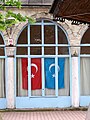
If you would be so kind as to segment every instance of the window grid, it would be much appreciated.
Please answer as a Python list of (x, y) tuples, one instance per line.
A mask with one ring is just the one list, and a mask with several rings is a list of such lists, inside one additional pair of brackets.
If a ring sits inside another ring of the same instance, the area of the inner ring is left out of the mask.
[[(23, 44), (25, 45), (19, 44), (15, 45), (18, 47), (28, 47), (28, 55), (16, 55), (16, 58), (28, 58), (28, 70), (29, 68), (28, 75), (28, 96), (31, 97), (42, 97), (40, 96), (32, 96), (31, 93), (31, 58), (41, 58), (42, 60), (42, 95), (43, 97), (47, 97), (49, 96), (45, 96), (45, 78), (43, 76), (45, 72), (44, 67), (44, 59), (47, 58), (55, 58), (55, 76), (56, 74), (55, 81), (55, 95), (57, 98), (58, 94), (58, 74), (57, 70), (58, 66), (58, 59), (59, 57), (63, 57), (67, 58), (71, 56), (69, 54), (67, 55), (58, 55), (58, 48), (59, 46), (66, 47), (64, 46), (69, 47), (69, 51), (70, 51), (70, 47), (69, 46), (71, 45), (65, 44), (58, 44), (58, 29), (57, 25), (55, 25), (52, 23), (44, 23), (43, 19), (42, 22), (38, 24), (37, 23), (33, 25), (41, 25), (41, 34), (42, 32), (41, 36), (42, 40), (42, 44), (30, 44), (30, 26), (32, 25), (28, 24), (28, 44)], [(44, 26), (46, 25), (54, 25), (55, 27), (55, 44), (44, 44)], [(42, 48), (42, 54), (40, 55), (30, 55), (30, 47), (34, 46), (33, 47), (37, 46), (41, 46)], [(45, 55), (44, 53), (44, 49), (45, 45), (47, 48), (47, 46), (51, 47), (49, 46), (54, 46), (55, 48), (55, 55)]]

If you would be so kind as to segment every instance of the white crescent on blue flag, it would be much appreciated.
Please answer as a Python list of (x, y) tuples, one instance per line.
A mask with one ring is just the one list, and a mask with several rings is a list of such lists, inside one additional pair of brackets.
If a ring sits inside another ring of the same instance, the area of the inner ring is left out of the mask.
[[(55, 59), (53, 58), (45, 58), (45, 88), (51, 89), (55, 89)], [(58, 58), (58, 72), (57, 70), (58, 74), (58, 88), (61, 89), (59, 88), (64, 88), (64, 70), (65, 58)]]

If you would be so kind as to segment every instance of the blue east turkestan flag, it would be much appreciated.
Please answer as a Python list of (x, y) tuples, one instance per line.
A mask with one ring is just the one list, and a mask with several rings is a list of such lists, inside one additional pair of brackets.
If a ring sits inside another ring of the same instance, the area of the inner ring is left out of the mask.
[[(46, 58), (45, 61), (45, 88), (51, 89), (55, 89), (55, 59), (53, 58)], [(58, 72), (57, 70), (58, 74), (58, 88), (61, 89), (59, 88), (64, 88), (64, 70), (65, 58), (58, 58), (58, 70), (57, 68)]]

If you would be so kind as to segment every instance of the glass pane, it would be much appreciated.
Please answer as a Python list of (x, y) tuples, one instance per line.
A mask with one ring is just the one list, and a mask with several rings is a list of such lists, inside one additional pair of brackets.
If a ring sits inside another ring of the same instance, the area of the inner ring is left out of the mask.
[(58, 43), (61, 44), (68, 44), (68, 42), (65, 34), (59, 26), (58, 29)]
[(44, 62), (45, 68), (45, 95), (48, 96), (53, 96), (54, 95), (55, 97), (55, 59), (53, 58), (45, 58), (45, 64)]
[(31, 94), (33, 96), (41, 96), (42, 94), (42, 76), (41, 78), (42, 74), (42, 70), (41, 67), (42, 69), (41, 62), (41, 58), (32, 58), (31, 61), (31, 91), (32, 89)]
[(16, 54), (19, 55), (27, 55), (28, 53), (28, 48), (26, 47), (17, 47), (17, 51)]
[(5, 98), (6, 97), (6, 93), (5, 90), (6, 92), (5, 88), (6, 90), (5, 79), (5, 59), (0, 59), (0, 98)]
[(59, 96), (70, 96), (70, 71), (69, 58), (59, 58), (58, 61), (58, 92)]
[(28, 68), (27, 70), (28, 63), (28, 59), (26, 58), (17, 58), (16, 65), (16, 92), (17, 96), (27, 96), (28, 94)]
[(90, 47), (81, 47), (81, 54), (90, 54)]
[(21, 33), (18, 39), (17, 45), (18, 44), (28, 44), (28, 38), (27, 27), (21, 32)]
[(1, 45), (4, 44), (4, 41), (1, 35), (0, 36), (0, 43)]
[(45, 47), (44, 50), (44, 54), (47, 55), (55, 55), (55, 47)]
[(67, 47), (58, 47), (58, 52), (59, 56), (61, 54), (67, 54), (65, 55), (69, 54), (69, 48)]
[(0, 56), (5, 56), (5, 54), (4, 49), (6, 48), (1, 48), (0, 46)]
[(83, 36), (81, 42), (81, 44), (90, 44), (90, 26)]
[(88, 58), (84, 58), (86, 57), (80, 59), (80, 94), (83, 96), (90, 96), (90, 57)]
[(42, 43), (41, 36), (41, 26), (39, 25), (32, 26), (31, 24), (30, 31), (30, 43), (33, 44), (41, 44)]
[(30, 54), (33, 55), (41, 55), (42, 53), (42, 48), (40, 47), (30, 47)]
[(55, 26), (53, 25), (51, 26), (47, 25), (49, 26), (45, 26), (44, 29), (44, 41), (45, 39), (44, 43), (47, 44), (55, 44)]

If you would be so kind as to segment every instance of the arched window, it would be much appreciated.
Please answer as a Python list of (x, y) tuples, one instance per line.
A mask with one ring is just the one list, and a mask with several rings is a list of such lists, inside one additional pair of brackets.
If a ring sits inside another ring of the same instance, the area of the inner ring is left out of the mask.
[(46, 19), (41, 19), (36, 23), (32, 25), (29, 24), (23, 29), (18, 38), (17, 44), (16, 55), (16, 96), (19, 97), (42, 97), (40, 98), (46, 97), (65, 96), (70, 96), (70, 86), (69, 88), (70, 80), (70, 75), (69, 60), (70, 54), (69, 45), (66, 32), (65, 32), (63, 28), (54, 22), (51, 21)]
[[(87, 99), (87, 95), (89, 98), (90, 94), (90, 29), (89, 27), (83, 36), (81, 42), (80, 58), (80, 94), (82, 97), (81, 96), (81, 101), (85, 100), (86, 98), (86, 105), (88, 105), (90, 101), (90, 100)], [(81, 104), (82, 106), (84, 102), (81, 102)]]
[(0, 33), (0, 98), (4, 98), (5, 96), (5, 48), (4, 41)]
[(6, 92), (5, 79), (5, 57), (6, 59), (5, 55), (6, 55), (5, 49), (5, 45), (4, 40), (1, 33), (0, 34), (0, 109), (2, 109), (6, 107), (5, 104), (6, 106), (6, 99), (5, 101), (6, 97)]

